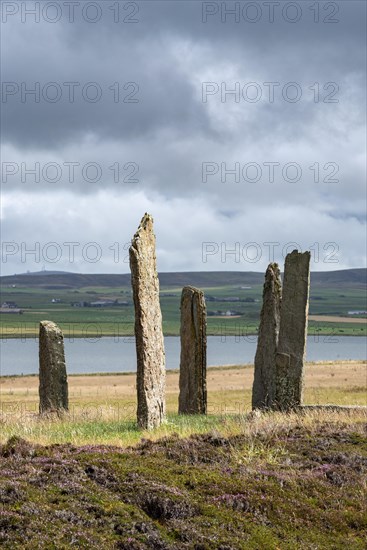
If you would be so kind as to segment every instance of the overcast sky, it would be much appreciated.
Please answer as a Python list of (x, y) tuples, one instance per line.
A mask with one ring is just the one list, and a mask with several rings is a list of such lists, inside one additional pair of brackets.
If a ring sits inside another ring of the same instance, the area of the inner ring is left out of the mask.
[(285, 251), (312, 249), (312, 270), (328, 270), (365, 266), (366, 146), (365, 92), (366, 76), (366, 3), (362, 1), (320, 2), (287, 2), (215, 2), (181, 1), (118, 2), (114, 1), (80, 2), (39, 2), (22, 2), (2, 2), (2, 275), (44, 269), (102, 273), (128, 272), (127, 247), (145, 211), (154, 216), (159, 271), (218, 270), (263, 271), (273, 258), (283, 264)]

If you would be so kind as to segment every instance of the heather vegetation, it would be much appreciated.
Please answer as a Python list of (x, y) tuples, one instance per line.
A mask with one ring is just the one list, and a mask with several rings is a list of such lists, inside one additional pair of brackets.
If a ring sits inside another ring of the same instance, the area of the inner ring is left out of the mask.
[(0, 494), (4, 506), (0, 513), (0, 545), (8, 549), (58, 548), (151, 549), (235, 550), (240, 549), (345, 549), (363, 549), (367, 532), (366, 508), (367, 443), (365, 429), (366, 413), (361, 410), (349, 411), (312, 411), (301, 414), (253, 414), (211, 418), (185, 417), (184, 437), (172, 432), (180, 423), (160, 428), (158, 433), (140, 434), (133, 423), (120, 423), (120, 429), (135, 433), (136, 446), (119, 446), (58, 444), (42, 446), (14, 436), (0, 447)]

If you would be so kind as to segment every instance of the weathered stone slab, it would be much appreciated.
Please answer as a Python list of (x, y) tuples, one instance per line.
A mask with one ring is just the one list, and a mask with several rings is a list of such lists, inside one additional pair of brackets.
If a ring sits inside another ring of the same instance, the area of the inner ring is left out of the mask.
[(276, 397), (277, 407), (282, 410), (289, 410), (302, 404), (303, 393), (304, 359), (306, 348), (308, 317), (310, 274), (310, 252), (300, 253), (296, 250), (286, 256), (285, 263), (280, 322), (278, 345), (276, 360), (277, 383), (278, 393)]
[(265, 276), (265, 282), (263, 288), (263, 303), (261, 313), (255, 362), (254, 380), (252, 394), (252, 409), (272, 408), (276, 397), (276, 380), (275, 361), (277, 349), (279, 332), (281, 300), (282, 295), (280, 271), (277, 263), (271, 263), (268, 267)]
[(64, 343), (62, 331), (56, 324), (50, 321), (41, 321), (39, 331), (39, 409), (40, 413), (51, 412), (60, 412), (68, 410), (68, 386), (64, 350)]
[(135, 314), (135, 332), (137, 359), (137, 421), (140, 428), (149, 429), (159, 426), (165, 417), (165, 357), (161, 310), (159, 300), (159, 283), (156, 265), (155, 236), (153, 230), (153, 220), (150, 215), (145, 214), (133, 238), (129, 252)]
[(206, 308), (204, 295), (202, 291), (191, 286), (183, 287), (181, 298), (181, 326), (180, 330), (181, 346), (180, 366), (179, 389), (179, 414), (206, 414), (207, 410), (206, 365)]
[(274, 408), (279, 409), (287, 409), (288, 398), (290, 390), (290, 355), (285, 353), (281, 353), (277, 352), (275, 359), (275, 368), (274, 368), (276, 380), (276, 399), (274, 399)]

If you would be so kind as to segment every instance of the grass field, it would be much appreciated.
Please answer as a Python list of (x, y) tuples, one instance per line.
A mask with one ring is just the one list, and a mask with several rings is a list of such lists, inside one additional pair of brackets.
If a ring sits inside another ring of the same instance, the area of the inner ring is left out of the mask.
[[(56, 322), (62, 329), (66, 337), (125, 336), (134, 335), (134, 313), (130, 286), (110, 287), (99, 287), (95, 286), (65, 289), (36, 288), (23, 286), (19, 288), (12, 288), (2, 285), (1, 290), (1, 302), (12, 301), (25, 310), (22, 315), (0, 314), (0, 336), (5, 337), (31, 337), (38, 334), (39, 322), (46, 319)], [(262, 299), (262, 284), (254, 284), (244, 289), (237, 285), (229, 285), (203, 287), (207, 299), (208, 321), (207, 331), (209, 335), (233, 335), (244, 336), (257, 333)], [(367, 325), (361, 316), (353, 316), (348, 319), (348, 311), (366, 310), (366, 293), (364, 288), (316, 288), (311, 288), (309, 334), (330, 335), (351, 335), (358, 336), (367, 334)], [(164, 335), (178, 335), (180, 327), (180, 301), (181, 287), (167, 287), (161, 286), (161, 301)], [(71, 302), (87, 302), (107, 299), (126, 302), (130, 305), (97, 308), (89, 307), (72, 307)], [(225, 314), (228, 310), (238, 314), (231, 317), (218, 315), (218, 312)], [(245, 302), (228, 302), (224, 300), (236, 298), (249, 300)], [(52, 303), (52, 299), (62, 300), (58, 303)], [(209, 297), (215, 297), (217, 301), (210, 301)]]
[[(69, 389), (70, 411), (63, 419), (47, 418), (39, 419), (38, 414), (38, 377), (32, 376), (0, 377), (1, 386), (2, 426), (0, 438), (2, 442), (14, 435), (26, 438), (34, 442), (45, 444), (70, 442), (77, 445), (91, 443), (107, 443), (119, 445), (131, 444), (139, 440), (141, 433), (130, 428), (135, 422), (136, 400), (136, 374), (112, 375), (81, 375), (69, 376)], [(367, 405), (366, 390), (367, 363), (358, 361), (335, 363), (308, 363), (305, 370), (305, 389), (304, 404)], [(248, 413), (251, 409), (251, 392), (253, 377), (253, 366), (234, 366), (222, 368), (218, 367), (208, 369), (207, 381), (208, 391), (208, 416), (202, 427), (206, 429), (215, 423), (218, 416), (230, 416)], [(154, 433), (154, 438), (177, 431), (182, 435), (188, 435), (192, 427), (190, 423), (189, 432), (185, 421), (176, 415), (178, 399), (178, 371), (167, 372), (166, 394), (169, 423)]]

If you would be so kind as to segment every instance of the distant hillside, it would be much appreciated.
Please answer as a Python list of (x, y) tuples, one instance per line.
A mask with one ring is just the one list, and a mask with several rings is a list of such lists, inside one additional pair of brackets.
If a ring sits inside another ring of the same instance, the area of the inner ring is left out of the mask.
[[(130, 285), (130, 274), (82, 274), (63, 272), (52, 272), (43, 271), (39, 272), (0, 277), (0, 284), (4, 286), (13, 285), (37, 288), (54, 289), (74, 289), (86, 287), (108, 287), (113, 288)], [(160, 283), (162, 287), (181, 287), (188, 284), (204, 288), (235, 285), (253, 285), (262, 284), (264, 280), (264, 272), (233, 272), (215, 271), (213, 272), (168, 272), (159, 274)], [(352, 288), (366, 288), (367, 269), (360, 268), (325, 272), (311, 272), (311, 281), (313, 288), (341, 288), (345, 287)]]

